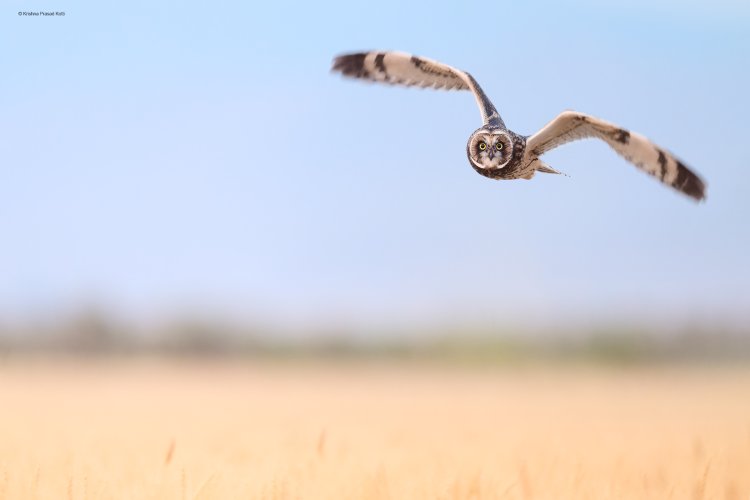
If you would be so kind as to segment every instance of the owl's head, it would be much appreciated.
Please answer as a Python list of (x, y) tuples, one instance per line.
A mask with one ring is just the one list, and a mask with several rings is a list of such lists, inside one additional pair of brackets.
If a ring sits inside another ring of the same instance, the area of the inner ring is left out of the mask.
[(475, 168), (485, 170), (498, 170), (503, 168), (511, 161), (513, 154), (513, 140), (507, 131), (503, 129), (480, 128), (470, 136), (467, 146), (467, 153), (470, 161)]

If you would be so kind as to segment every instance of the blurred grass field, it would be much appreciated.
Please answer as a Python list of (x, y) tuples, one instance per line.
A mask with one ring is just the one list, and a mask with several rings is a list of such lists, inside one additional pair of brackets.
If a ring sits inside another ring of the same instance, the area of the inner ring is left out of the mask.
[(624, 367), (560, 366), (472, 367), (407, 363), (287, 362), (79, 358), (6, 359), (0, 366), (0, 498), (263, 499), (471, 499), (602, 499), (607, 498), (750, 499), (750, 367)]

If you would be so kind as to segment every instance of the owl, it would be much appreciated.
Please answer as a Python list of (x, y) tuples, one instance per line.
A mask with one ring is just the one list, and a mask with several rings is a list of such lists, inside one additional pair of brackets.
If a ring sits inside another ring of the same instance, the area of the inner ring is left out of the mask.
[(705, 182), (666, 149), (658, 146), (642, 135), (590, 115), (573, 111), (564, 111), (532, 136), (520, 135), (508, 129), (494, 106), (475, 79), (468, 73), (436, 61), (401, 52), (388, 52), (371, 51), (338, 56), (333, 61), (332, 71), (350, 77), (393, 84), (451, 90), (469, 90), (474, 94), (484, 124), (470, 135), (466, 150), (469, 163), (477, 173), (492, 179), (531, 179), (537, 172), (553, 174), (562, 173), (543, 162), (540, 158), (543, 154), (568, 142), (586, 138), (597, 138), (603, 140), (622, 157), (656, 179), (697, 201), (704, 200), (706, 195)]

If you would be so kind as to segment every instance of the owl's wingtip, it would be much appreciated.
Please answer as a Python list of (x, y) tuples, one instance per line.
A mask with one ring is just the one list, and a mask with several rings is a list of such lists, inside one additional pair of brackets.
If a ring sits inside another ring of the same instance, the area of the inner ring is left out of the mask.
[(360, 52), (358, 53), (352, 53), (344, 54), (334, 57), (332, 63), (331, 72), (338, 72), (345, 76), (356, 77), (365, 76), (366, 72), (365, 67), (365, 59), (368, 53), (369, 52)]
[(698, 203), (702, 203), (706, 201), (707, 197), (706, 188), (704, 181), (694, 174), (687, 177), (687, 179), (679, 188), (682, 192), (693, 199)]

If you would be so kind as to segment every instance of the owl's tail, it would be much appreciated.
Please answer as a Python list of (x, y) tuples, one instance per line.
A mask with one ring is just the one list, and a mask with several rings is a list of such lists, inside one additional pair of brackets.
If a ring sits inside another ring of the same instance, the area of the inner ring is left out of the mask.
[(543, 162), (539, 161), (536, 170), (538, 172), (552, 174), (559, 174), (568, 177), (568, 175), (564, 173), (553, 168), (547, 164)]

